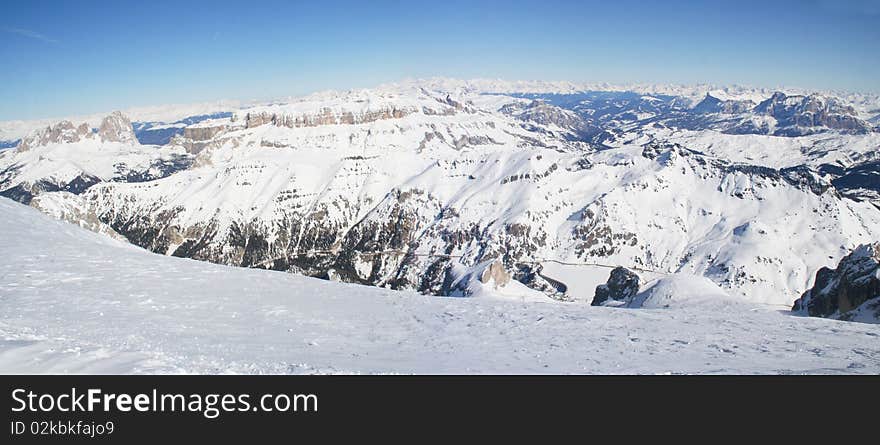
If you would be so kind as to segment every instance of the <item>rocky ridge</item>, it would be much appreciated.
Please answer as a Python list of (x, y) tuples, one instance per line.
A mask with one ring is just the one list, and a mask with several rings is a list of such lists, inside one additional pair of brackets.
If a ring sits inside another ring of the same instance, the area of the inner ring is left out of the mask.
[(880, 243), (862, 244), (839, 262), (836, 268), (821, 267), (816, 274), (813, 286), (802, 295), (794, 304), (792, 310), (806, 315), (839, 319), (873, 322), (880, 322)]

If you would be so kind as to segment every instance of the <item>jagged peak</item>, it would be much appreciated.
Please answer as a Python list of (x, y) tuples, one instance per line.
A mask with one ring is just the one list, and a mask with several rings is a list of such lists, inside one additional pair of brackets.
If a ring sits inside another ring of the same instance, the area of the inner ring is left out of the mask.
[(33, 131), (26, 137), (22, 139), (18, 146), (18, 151), (26, 151), (32, 148), (42, 146), (53, 143), (69, 143), (76, 142), (91, 136), (91, 130), (87, 124), (83, 123), (76, 128), (70, 120), (62, 120), (52, 125)]
[[(708, 111), (714, 111), (717, 106), (722, 103), (722, 100), (714, 96), (707, 92), (704, 98), (697, 104), (692, 108), (695, 112)], [(708, 110), (709, 106), (712, 110)]]
[(129, 144), (138, 144), (131, 122), (121, 111), (116, 111), (103, 118), (96, 134), (88, 122), (82, 122), (78, 126), (69, 120), (65, 119), (33, 131), (27, 136), (22, 139), (17, 148), (20, 151), (26, 151), (33, 148), (53, 144), (79, 142), (83, 140), (97, 137), (101, 142), (117, 142)]
[(138, 144), (131, 122), (127, 116), (120, 111), (115, 111), (103, 118), (98, 131), (98, 135), (101, 140), (107, 142), (117, 142), (133, 144)]

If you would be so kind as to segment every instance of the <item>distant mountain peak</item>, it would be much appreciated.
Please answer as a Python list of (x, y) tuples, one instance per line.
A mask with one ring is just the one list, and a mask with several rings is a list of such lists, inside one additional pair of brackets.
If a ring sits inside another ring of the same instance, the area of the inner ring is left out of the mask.
[(98, 131), (98, 135), (101, 140), (107, 142), (117, 142), (131, 144), (138, 144), (131, 122), (121, 111), (115, 111), (103, 119)]
[(735, 114), (744, 113), (750, 111), (755, 105), (753, 101), (747, 99), (743, 100), (723, 100), (711, 94), (711, 92), (707, 92), (703, 100), (696, 105), (691, 111), (698, 114), (722, 113), (723, 114)]
[(866, 133), (871, 131), (871, 125), (860, 119), (854, 108), (844, 104), (835, 98), (816, 93), (805, 95), (788, 95), (782, 92), (776, 92), (769, 98), (762, 102), (755, 108), (754, 112), (774, 117), (778, 122), (780, 127), (792, 127), (796, 132), (798, 128), (811, 127), (825, 127), (831, 129), (854, 133)]
[(20, 142), (18, 147), (19, 151), (25, 151), (35, 147), (42, 146), (54, 143), (70, 143), (79, 141), (90, 136), (91, 131), (87, 124), (84, 123), (77, 127), (71, 122), (67, 120), (63, 120), (55, 124), (34, 131)]
[(52, 144), (73, 143), (97, 137), (100, 142), (115, 142), (127, 144), (138, 144), (131, 122), (123, 113), (116, 111), (103, 118), (96, 134), (85, 121), (76, 127), (70, 120), (62, 120), (58, 122), (31, 132), (27, 137), (23, 138), (18, 146), (18, 151), (26, 151), (33, 148)]

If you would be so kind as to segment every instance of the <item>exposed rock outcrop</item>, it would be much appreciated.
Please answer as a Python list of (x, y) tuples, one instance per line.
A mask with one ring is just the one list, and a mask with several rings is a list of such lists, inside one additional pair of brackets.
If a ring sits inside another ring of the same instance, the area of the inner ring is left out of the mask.
[(30, 201), (29, 205), (59, 220), (63, 220), (91, 231), (107, 235), (121, 241), (128, 242), (127, 239), (99, 220), (94, 211), (84, 199), (70, 192), (62, 191), (63, 192), (41, 194)]
[(125, 115), (118, 111), (115, 111), (103, 119), (98, 130), (98, 135), (101, 140), (107, 142), (116, 142), (135, 145), (139, 143), (136, 137), (130, 120)]
[(871, 244), (861, 245), (840, 261), (836, 269), (824, 267), (817, 272), (814, 286), (803, 294), (794, 304), (792, 310), (806, 315), (858, 321), (880, 322), (880, 241)]
[(57, 192), (68, 192), (72, 195), (79, 195), (95, 185), (104, 181), (121, 182), (142, 182), (167, 176), (174, 172), (188, 168), (193, 162), (194, 157), (171, 150), (157, 150), (153, 147), (141, 146), (136, 138), (130, 120), (120, 112), (114, 112), (103, 119), (99, 129), (94, 131), (87, 122), (77, 126), (66, 120), (35, 131), (23, 140), (16, 150), (5, 152), (4, 167), (0, 169), (0, 195), (28, 205), (39, 194)]
[(69, 192), (72, 194), (79, 194), (101, 181), (101, 179), (91, 175), (83, 173), (75, 177), (69, 181), (64, 181), (42, 180), (34, 182), (23, 182), (7, 188), (3, 177), (5, 172), (0, 172), (0, 196), (8, 198), (19, 202), (23, 204), (30, 204), (33, 198), (41, 194), (49, 192)]
[(872, 130), (870, 125), (858, 118), (854, 108), (843, 104), (837, 99), (814, 94), (803, 96), (789, 96), (778, 91), (770, 98), (760, 103), (754, 110), (757, 113), (771, 116), (777, 120), (777, 129), (773, 134), (785, 136), (794, 136), (806, 133), (810, 127), (823, 127), (855, 133), (866, 133)]
[(315, 114), (303, 114), (293, 115), (263, 112), (255, 113), (245, 113), (244, 118), (246, 128), (251, 128), (263, 125), (270, 124), (281, 127), (297, 128), (339, 124), (363, 124), (388, 119), (398, 119), (418, 111), (414, 109), (398, 108), (391, 107), (355, 113), (350, 111), (335, 112), (328, 107)]
[(134, 145), (139, 145), (130, 120), (117, 110), (104, 118), (96, 134), (92, 130), (88, 123), (82, 123), (78, 126), (67, 120), (63, 120), (57, 123), (35, 131), (22, 139), (18, 146), (18, 151), (26, 151), (36, 147), (60, 143), (73, 143), (97, 137), (102, 142), (116, 142)]
[(196, 155), (211, 147), (215, 147), (222, 143), (223, 139), (219, 137), (231, 127), (228, 123), (220, 123), (213, 125), (204, 125), (185, 128), (182, 136), (173, 138), (171, 144), (182, 146), (188, 153)]
[(77, 127), (69, 121), (65, 120), (33, 132), (29, 135), (21, 140), (18, 146), (18, 151), (26, 151), (32, 148), (46, 145), (52, 143), (68, 143), (77, 142), (91, 135), (91, 131), (88, 124), (84, 123)]
[(880, 169), (880, 161), (869, 161), (845, 167), (834, 164), (824, 164), (819, 166), (819, 173), (832, 177), (831, 183), (837, 191), (848, 198), (858, 201), (869, 201), (874, 203), (880, 209), (880, 181), (877, 180)]
[(480, 281), (484, 283), (494, 283), (496, 287), (502, 287), (510, 282), (510, 274), (505, 269), (503, 265), (500, 261), (495, 261), (488, 265), (484, 270), (480, 276)]
[(614, 302), (627, 303), (638, 294), (640, 281), (639, 277), (633, 272), (623, 267), (616, 267), (612, 271), (606, 284), (597, 286), (594, 297), (591, 303), (592, 306), (599, 306)]
[(207, 141), (213, 138), (221, 132), (227, 129), (228, 125), (216, 125), (212, 126), (192, 126), (184, 128), (183, 137), (195, 141)]

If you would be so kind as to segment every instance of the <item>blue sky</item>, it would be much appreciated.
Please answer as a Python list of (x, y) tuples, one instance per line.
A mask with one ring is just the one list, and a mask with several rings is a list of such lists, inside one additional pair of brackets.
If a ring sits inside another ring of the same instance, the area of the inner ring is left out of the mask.
[(434, 76), (624, 82), (733, 83), (770, 87), (783, 86), (880, 92), (880, 0), (712, 1), (457, 1), (223, 1), (34, 1), (0, 4), (0, 120), (56, 117), (140, 106), (226, 99), (259, 99), (300, 94), (327, 88), (365, 87), (405, 78)]

